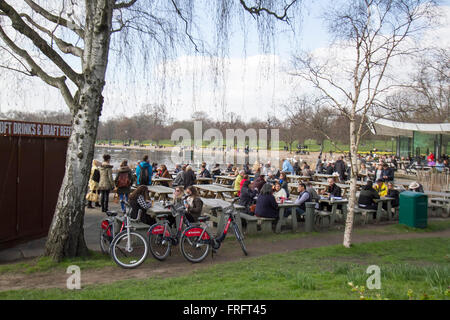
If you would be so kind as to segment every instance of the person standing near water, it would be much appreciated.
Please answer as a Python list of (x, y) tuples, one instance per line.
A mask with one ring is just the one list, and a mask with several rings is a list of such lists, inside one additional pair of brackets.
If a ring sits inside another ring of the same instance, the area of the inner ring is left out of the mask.
[(151, 185), (151, 181), (153, 172), (153, 168), (152, 167), (148, 161), (148, 155), (145, 155), (142, 161), (137, 165), (136, 169), (136, 173), (137, 179), (136, 183), (138, 186), (143, 185)]
[(114, 189), (115, 185), (112, 175), (112, 170), (113, 166), (110, 163), (111, 156), (106, 153), (103, 157), (104, 161), (99, 169), (100, 171), (100, 177), (98, 190), (100, 191), (101, 197), (101, 202), (102, 212), (107, 212), (109, 203), (109, 195), (110, 191)]

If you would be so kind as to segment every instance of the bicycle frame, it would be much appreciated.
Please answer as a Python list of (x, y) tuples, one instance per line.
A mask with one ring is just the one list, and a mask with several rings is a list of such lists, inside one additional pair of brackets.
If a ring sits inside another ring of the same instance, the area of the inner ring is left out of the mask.
[(192, 225), (186, 217), (184, 210), (177, 210), (172, 206), (171, 208), (172, 212), (172, 216), (176, 217), (176, 216), (180, 215), (180, 220), (177, 224), (177, 231), (174, 236), (169, 230), (169, 223), (166, 219), (163, 223), (163, 226), (159, 224), (150, 227), (149, 231), (147, 233), (149, 236), (150, 234), (155, 235), (164, 234), (164, 240), (168, 240), (172, 242), (172, 244), (176, 245), (182, 234), (183, 230), (183, 224), (186, 224), (186, 229)]

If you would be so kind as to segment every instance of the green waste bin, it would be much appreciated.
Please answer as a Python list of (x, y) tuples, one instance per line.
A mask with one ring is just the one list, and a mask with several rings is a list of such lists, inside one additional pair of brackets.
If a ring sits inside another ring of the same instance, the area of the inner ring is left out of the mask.
[(428, 200), (428, 196), (422, 193), (406, 191), (401, 193), (400, 192), (399, 203), (400, 201), (399, 214), (399, 223), (412, 227), (417, 228), (427, 228)]

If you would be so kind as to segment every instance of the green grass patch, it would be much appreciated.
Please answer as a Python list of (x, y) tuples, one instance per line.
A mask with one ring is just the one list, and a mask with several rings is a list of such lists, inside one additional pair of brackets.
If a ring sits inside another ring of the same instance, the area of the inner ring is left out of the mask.
[(97, 269), (115, 265), (110, 256), (99, 253), (101, 252), (91, 251), (89, 255), (90, 256), (64, 259), (59, 264), (48, 257), (40, 257), (28, 260), (28, 261), (10, 264), (0, 265), (0, 274), (13, 272), (18, 273), (23, 273), (28, 274), (40, 272), (50, 272), (55, 270), (64, 269), (71, 265), (78, 265), (82, 269)]
[(281, 254), (272, 254), (255, 258), (245, 258), (240, 261), (220, 264), (179, 277), (161, 278), (155, 277), (143, 280), (122, 281), (103, 285), (87, 286), (75, 291), (58, 289), (38, 290), (25, 290), (0, 292), (0, 299), (359, 299), (359, 295), (350, 289), (348, 282), (364, 287), (369, 276), (366, 272), (368, 265), (377, 264), (381, 270), (381, 290), (366, 290), (366, 295), (370, 297), (379, 294), (382, 298), (393, 299), (409, 299), (408, 290), (419, 296), (425, 294), (429, 297), (437, 299), (448, 299), (448, 288), (450, 284), (449, 253), (450, 239), (442, 238), (422, 239), (402, 240), (357, 244), (348, 249), (338, 246), (334, 246), (302, 250)]
[(358, 234), (386, 234), (384, 235), (393, 234), (416, 233), (426, 233), (442, 231), (450, 229), (450, 220), (445, 220), (441, 221), (428, 221), (428, 224), (426, 228), (416, 228), (407, 226), (402, 224), (397, 224), (399, 223), (389, 225), (375, 229), (355, 229), (354, 232)]

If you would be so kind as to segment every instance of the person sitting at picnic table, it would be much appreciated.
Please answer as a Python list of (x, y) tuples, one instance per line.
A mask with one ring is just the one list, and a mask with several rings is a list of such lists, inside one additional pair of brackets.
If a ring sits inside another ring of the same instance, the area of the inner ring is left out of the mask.
[(233, 166), (230, 162), (229, 164), (228, 162), (227, 167), (225, 171), (226, 174), (234, 173)]
[(259, 162), (256, 160), (252, 168), (252, 172), (255, 174), (258, 172), (256, 171), (260, 171), (260, 167), (261, 167)]
[(441, 172), (443, 172), (445, 166), (442, 160), (443, 159), (438, 159), (436, 162), (435, 167), (436, 171)]
[(154, 162), (153, 162), (151, 166), (152, 166), (152, 173), (150, 174), (154, 175), (152, 174), (157, 174), (158, 172), (158, 163)]
[(433, 153), (434, 152), (430, 152), (430, 153), (427, 157), (428, 166), (429, 165), (433, 165), (431, 164), (429, 163), (434, 163), (435, 161), (435, 157)]
[(185, 192), (188, 197), (186, 198), (186, 202), (185, 206), (187, 210), (186, 217), (187, 218), (189, 222), (196, 222), (198, 218), (201, 214), (203, 206), (203, 202), (200, 198), (198, 194), (197, 190), (194, 186), (191, 186), (187, 187), (186, 192)]
[(142, 211), (140, 219), (144, 224), (152, 225), (156, 223), (156, 220), (146, 213), (148, 209), (152, 207), (152, 203), (150, 200), (149, 192), (147, 186), (140, 186), (129, 195), (129, 203), (132, 209), (130, 216), (132, 219), (136, 219), (138, 215), (138, 211), (140, 210)]
[(280, 183), (282, 189), (283, 188), (285, 191), (287, 196), (285, 197), (289, 197), (289, 191), (288, 187), (287, 174), (285, 172), (281, 172), (280, 175), (278, 182)]
[(278, 205), (274, 196), (272, 187), (270, 184), (266, 183), (262, 188), (256, 202), (255, 216), (260, 217), (269, 218), (273, 218), (278, 219)]
[(261, 174), (255, 179), (254, 184), (255, 187), (258, 192), (259, 193), (264, 185), (266, 184), (266, 182), (264, 174)]
[(311, 196), (311, 200), (315, 202), (318, 202), (320, 199), (320, 197), (314, 188), (312, 183), (313, 182), (309, 181), (305, 183), (306, 185), (306, 190)]
[(283, 159), (282, 170), (284, 172), (292, 174), (294, 173), (294, 169), (292, 165), (291, 164), (288, 159)]
[(271, 164), (271, 163), (269, 160), (264, 166), (262, 169), (261, 173), (265, 175), (265, 176), (269, 175), (267, 174), (272, 171)]
[(391, 169), (387, 163), (383, 163), (382, 165), (381, 180), (382, 178), (384, 182), (393, 181), (394, 179), (394, 171), (392, 168)]
[(368, 180), (365, 185), (361, 188), (360, 194), (358, 200), (358, 206), (361, 208), (365, 209), (376, 210), (377, 209), (377, 205), (373, 199), (377, 199), (381, 198), (377, 191), (373, 188), (373, 182), (370, 180)]
[(221, 175), (221, 171), (220, 166), (218, 163), (216, 163), (214, 168), (211, 171), (212, 177), (215, 178), (215, 176), (219, 176)]
[(184, 185), (184, 179), (183, 181), (184, 173), (186, 170), (187, 165), (183, 165), (181, 169), (182, 170), (178, 172), (173, 182), (173, 186), (180, 186)]
[(409, 186), (409, 191), (416, 192), (424, 193), (424, 190), (422, 185), (416, 181), (412, 182)]
[(241, 190), (241, 182), (244, 178), (245, 173), (244, 170), (241, 170), (235, 180), (233, 186), (234, 191), (235, 189), (235, 195), (239, 196), (240, 188)]
[(383, 169), (382, 164), (378, 164), (376, 167), (375, 172), (375, 178), (374, 176), (375, 181), (380, 180), (378, 179), (382, 179), (382, 173)]
[(246, 162), (243, 167), (243, 169), (245, 173), (245, 174), (250, 175), (252, 174), (252, 171), (250, 167), (249, 168), (249, 164), (250, 163)]
[(246, 213), (252, 215), (253, 215), (253, 212), (250, 212), (250, 206), (254, 204), (255, 202), (254, 198), (258, 193), (258, 191), (253, 187), (252, 183), (248, 180), (246, 180), (243, 184), (241, 189), (240, 194), (239, 204), (245, 207), (246, 209)]
[(175, 167), (174, 173), (177, 174), (178, 174), (178, 172), (182, 171), (182, 168), (180, 164), (176, 164)]
[(272, 171), (269, 171), (267, 175), (266, 182), (272, 185), (274, 185), (277, 180)]
[(246, 174), (244, 174), (243, 178), (240, 183), (240, 188), (237, 194), (238, 198), (240, 195), (240, 193), (242, 189), (243, 185), (246, 181), (250, 181), (249, 176)]
[(384, 180), (380, 178), (380, 179), (377, 180), (375, 185), (374, 188), (376, 190), (380, 197), (384, 197), (386, 196), (388, 191), (387, 190), (387, 186), (384, 182)]
[[(337, 197), (341, 197), (342, 191), (340, 187), (335, 183), (335, 179), (333, 178), (329, 178), (327, 179), (328, 183), (328, 186), (322, 192), (322, 196), (328, 197), (330, 198)], [(332, 206), (326, 203), (320, 203), (319, 206), (319, 210), (324, 210), (331, 211)]]
[(207, 169), (205, 164), (204, 163), (201, 167), (199, 175), (199, 177), (207, 178), (211, 178), (211, 174), (210, 173)]
[[(297, 198), (294, 202), (297, 206), (296, 208), (295, 206), (295, 212), (297, 216), (297, 220), (298, 219), (303, 215), (305, 214), (306, 208), (306, 202), (311, 202), (312, 200), (310, 193), (307, 190), (306, 184), (304, 183), (299, 183), (298, 188), (297, 190), (299, 194)], [(287, 209), (289, 210), (285, 210), (284, 216), (287, 217), (291, 214), (292, 214), (292, 209)]]
[[(164, 178), (172, 179), (172, 177), (167, 168), (166, 165), (163, 164), (160, 166), (159, 177)], [(162, 182), (161, 181), (161, 185), (168, 187), (169, 187), (169, 182), (164, 182), (166, 181)]]
[(190, 165), (186, 167), (186, 171), (184, 171), (183, 176), (183, 185), (185, 189), (190, 186), (194, 185), (195, 183), (196, 177), (194, 172), (193, 171), (191, 166)]
[(184, 188), (181, 186), (176, 186), (173, 193), (173, 201), (171, 201), (175, 204), (183, 204)]
[(285, 189), (282, 188), (280, 182), (278, 181), (276, 181), (274, 187), (273, 185), (274, 192), (273, 194), (276, 200), (276, 201), (280, 201), (281, 198), (285, 199), (288, 197), (286, 192)]
[(366, 181), (368, 179), (368, 175), (369, 173), (365, 163), (363, 162), (361, 162), (359, 172), (359, 177), (360, 177), (362, 181)]
[(325, 169), (325, 174), (330, 175), (332, 175), (334, 171), (334, 161), (330, 160), (327, 164), (326, 171)]
[[(400, 193), (399, 191), (395, 189), (395, 186), (393, 182), (388, 182), (387, 187), (388, 188), (387, 197), (393, 198), (395, 199), (391, 201), (391, 204), (392, 208), (395, 208), (399, 206), (399, 197)], [(384, 210), (387, 210), (387, 203), (383, 203), (383, 205), (382, 205)]]

